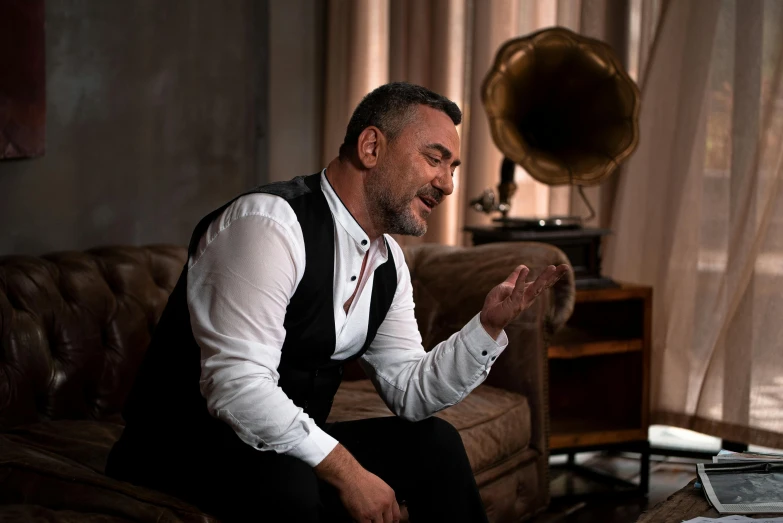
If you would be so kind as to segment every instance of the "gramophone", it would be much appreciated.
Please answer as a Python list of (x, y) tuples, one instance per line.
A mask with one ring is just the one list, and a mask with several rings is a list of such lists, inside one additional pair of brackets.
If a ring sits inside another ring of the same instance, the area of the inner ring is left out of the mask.
[[(482, 85), (482, 98), (494, 142), (503, 154), (497, 198), (491, 188), (469, 203), (475, 210), (488, 213), (501, 212), (491, 227), (465, 227), (473, 236), (474, 245), (497, 241), (539, 241), (557, 245), (568, 255), (573, 265), (577, 287), (599, 287), (614, 284), (600, 274), (600, 241), (610, 230), (585, 227), (583, 223), (596, 215), (582, 187), (600, 184), (633, 152), (638, 142), (639, 91), (607, 43), (579, 35), (565, 28), (555, 27), (508, 41), (498, 51), (493, 65)], [(589, 216), (557, 216), (522, 218), (509, 217), (510, 201), (515, 191), (514, 172), (516, 165), (522, 166), (534, 179), (549, 185), (573, 185), (589, 210)]]

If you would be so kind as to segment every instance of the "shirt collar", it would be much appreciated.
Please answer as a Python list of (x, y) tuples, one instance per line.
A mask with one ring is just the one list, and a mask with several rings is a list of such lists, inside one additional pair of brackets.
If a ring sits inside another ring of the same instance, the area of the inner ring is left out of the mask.
[(370, 242), (369, 237), (350, 212), (337, 194), (326, 176), (326, 168), (321, 171), (321, 188), (336, 222), (343, 228), (354, 241), (359, 249), (366, 253), (369, 249), (372, 243), (376, 243), (384, 259), (388, 257), (385, 240), (382, 234), (375, 242)]

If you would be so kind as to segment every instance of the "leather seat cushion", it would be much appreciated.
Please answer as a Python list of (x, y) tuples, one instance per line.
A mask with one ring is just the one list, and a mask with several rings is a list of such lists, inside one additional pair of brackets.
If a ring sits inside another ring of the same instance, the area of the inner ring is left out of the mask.
[[(473, 471), (477, 475), (517, 455), (529, 446), (531, 430), (530, 421), (530, 411), (527, 399), (522, 395), (485, 385), (481, 385), (459, 403), (436, 414), (450, 423), (459, 431), (466, 449)], [(328, 421), (336, 422), (393, 415), (383, 402), (369, 380), (363, 380), (343, 382), (336, 396)]]
[[(110, 478), (102, 474), (109, 449), (122, 430), (122, 426), (112, 423), (82, 420), (59, 420), (19, 427), (0, 435), (0, 519), (19, 517), (23, 520), (38, 518), (51, 521), (68, 521), (211, 522), (215, 520), (187, 503), (165, 494)], [(71, 518), (74, 513), (79, 517)]]

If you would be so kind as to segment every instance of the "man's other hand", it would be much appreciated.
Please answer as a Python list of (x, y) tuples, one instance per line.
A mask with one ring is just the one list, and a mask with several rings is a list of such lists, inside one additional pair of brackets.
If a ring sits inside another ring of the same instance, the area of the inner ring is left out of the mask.
[(393, 490), (382, 480), (362, 467), (348, 451), (339, 443), (319, 465), (314, 469), (318, 477), (334, 486), (338, 490), (340, 499), (353, 520), (362, 523), (398, 523), (400, 519), (400, 510)]
[(520, 265), (511, 273), (505, 281), (492, 289), (487, 295), (480, 316), (481, 325), (493, 339), (497, 339), (504, 328), (509, 323), (523, 311), (530, 307), (540, 293), (552, 286), (570, 269), (568, 265), (563, 264), (556, 267), (552, 265), (548, 266), (538, 277), (534, 282), (525, 282), (530, 270), (526, 266)]
[(358, 474), (354, 480), (339, 490), (342, 503), (355, 521), (362, 523), (398, 523), (400, 519), (400, 510), (393, 490), (382, 480), (374, 474), (362, 469), (363, 474)]

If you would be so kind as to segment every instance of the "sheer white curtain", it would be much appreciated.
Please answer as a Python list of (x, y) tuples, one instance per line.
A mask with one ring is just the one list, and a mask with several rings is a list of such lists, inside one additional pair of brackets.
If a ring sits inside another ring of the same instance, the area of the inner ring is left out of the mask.
[(663, 3), (660, 23), (647, 57), (640, 59), (642, 102), (640, 146), (626, 166), (617, 191), (612, 226), (616, 234), (607, 247), (606, 271), (617, 279), (652, 284), (655, 290), (652, 372), (652, 422), (680, 426), (732, 440), (783, 448), (783, 199), (781, 188), (783, 149), (783, 53), (783, 2), (772, 0), (673, 0)]

